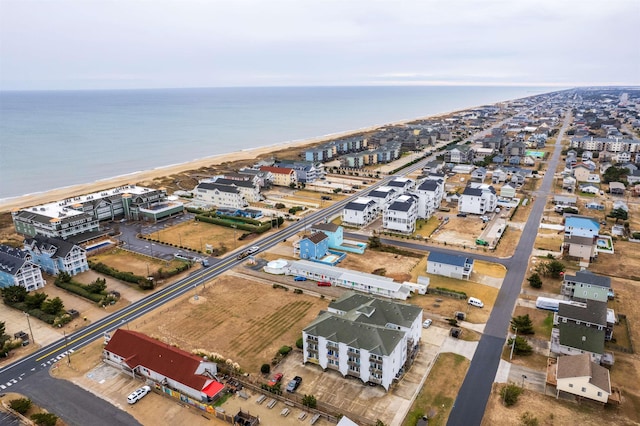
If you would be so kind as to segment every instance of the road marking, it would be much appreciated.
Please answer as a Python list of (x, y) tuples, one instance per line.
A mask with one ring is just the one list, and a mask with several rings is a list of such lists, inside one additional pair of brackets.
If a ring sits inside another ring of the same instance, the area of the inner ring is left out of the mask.
[(8, 387), (9, 387), (13, 384), (11, 382), (7, 382), (6, 385)]
[(73, 344), (96, 333), (98, 331), (108, 327), (117, 322), (123, 319), (131, 316), (135, 313), (160, 300), (167, 297), (176, 292), (182, 290), (186, 287), (190, 287), (193, 282), (203, 279), (206, 279), (228, 265), (236, 261), (235, 257), (231, 257), (225, 261), (207, 270), (206, 272), (199, 276), (191, 279), (163, 294), (153, 298), (125, 314), (123, 314), (82, 335), (69, 342), (62, 342), (60, 347), (49, 352), (36, 359), (37, 362), (59, 351), (68, 345)]
[(0, 385), (0, 388), (4, 390), (4, 389), (8, 388), (4, 385)]

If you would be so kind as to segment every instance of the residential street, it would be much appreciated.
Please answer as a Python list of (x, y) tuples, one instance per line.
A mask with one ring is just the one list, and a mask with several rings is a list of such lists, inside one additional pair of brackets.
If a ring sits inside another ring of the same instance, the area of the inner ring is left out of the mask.
[(567, 112), (564, 123), (556, 139), (555, 149), (546, 169), (550, 172), (545, 174), (540, 188), (536, 195), (528, 220), (510, 263), (508, 270), (485, 329), (453, 407), (447, 424), (453, 426), (480, 425), (498, 368), (502, 350), (506, 341), (506, 334), (517, 298), (518, 298), (527, 269), (528, 261), (532, 251), (538, 228), (546, 202), (546, 197), (549, 193), (553, 182), (554, 171), (558, 164), (561, 151), (561, 140), (571, 120), (571, 113)]

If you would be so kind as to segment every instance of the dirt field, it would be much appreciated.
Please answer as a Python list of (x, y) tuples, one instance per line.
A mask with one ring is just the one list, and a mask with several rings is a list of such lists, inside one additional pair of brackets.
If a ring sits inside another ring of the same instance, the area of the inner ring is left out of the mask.
[(157, 239), (166, 244), (172, 244), (176, 246), (183, 246), (195, 251), (205, 251), (207, 244), (224, 253), (235, 249), (248, 243), (251, 239), (237, 240), (245, 231), (207, 223), (195, 221), (181, 223), (176, 225), (154, 233), (149, 236), (152, 238)]
[(349, 254), (344, 259), (338, 266), (344, 268), (369, 273), (373, 273), (374, 270), (381, 268), (386, 269), (385, 276), (392, 278), (396, 281), (401, 282), (411, 280), (411, 272), (420, 261), (420, 258), (406, 257), (389, 253), (380, 252), (368, 250), (365, 255)]
[[(613, 241), (614, 250), (615, 254), (599, 254), (597, 260), (589, 265), (589, 270), (597, 274), (608, 275), (630, 279), (640, 280), (640, 272), (637, 270), (640, 265), (640, 244), (621, 240)], [(624, 257), (624, 261), (620, 260)]]
[(302, 328), (318, 315), (319, 311), (327, 307), (329, 301), (309, 296), (288, 294), (283, 298), (283, 290), (273, 289), (263, 284), (251, 282), (246, 279), (232, 276), (223, 276), (207, 284), (205, 289), (200, 294), (197, 302), (193, 297), (183, 299), (164, 307), (142, 320), (133, 321), (132, 328), (189, 351), (193, 349), (202, 349), (220, 354), (224, 357), (238, 363), (245, 372), (257, 373), (263, 363), (269, 363), (279, 348), (284, 345), (295, 346), (295, 342), (301, 335)]
[(508, 426), (518, 426), (523, 424), (520, 419), (524, 412), (528, 412), (538, 419), (539, 425), (578, 425), (589, 426), (614, 425), (632, 425), (637, 424), (637, 420), (629, 420), (625, 412), (620, 409), (612, 408), (603, 408), (595, 404), (583, 403), (579, 404), (574, 402), (558, 399), (551, 396), (544, 396), (538, 393), (525, 390), (520, 396), (517, 403), (511, 407), (505, 407), (500, 397), (500, 390), (504, 385), (494, 384), (482, 422), (483, 426), (503, 425)]
[[(91, 257), (90, 260), (94, 262), (101, 262), (118, 270), (124, 272), (131, 272), (137, 275), (144, 276), (158, 272), (159, 269), (171, 269), (183, 263), (178, 260), (173, 260), (169, 262), (164, 261), (128, 251), (116, 248)], [(192, 268), (199, 268), (198, 264)]]

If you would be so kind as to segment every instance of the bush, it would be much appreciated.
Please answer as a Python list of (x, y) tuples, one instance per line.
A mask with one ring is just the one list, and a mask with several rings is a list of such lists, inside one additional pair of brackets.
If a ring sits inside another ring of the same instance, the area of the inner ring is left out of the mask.
[(528, 281), (530, 286), (538, 289), (542, 287), (542, 281), (538, 273), (535, 273), (530, 276), (527, 280)]
[(303, 292), (303, 290), (301, 289), (294, 289), (293, 293), (296, 294), (302, 294)]
[(292, 347), (288, 346), (283, 346), (279, 349), (278, 353), (281, 355), (285, 355), (289, 354), (292, 350)]
[(50, 413), (36, 413), (31, 416), (30, 419), (33, 420), (36, 425), (41, 426), (55, 426), (59, 417), (54, 414)]
[(308, 407), (314, 409), (317, 407), (317, 401), (314, 395), (307, 395), (305, 394), (302, 399), (302, 403), (303, 405)]
[(24, 415), (31, 407), (32, 406), (32, 402), (30, 399), (26, 398), (19, 398), (21, 399), (16, 399), (9, 401), (9, 404), (10, 408), (19, 413)]
[(506, 407), (513, 406), (517, 402), (519, 395), (522, 393), (523, 389), (514, 384), (509, 384), (501, 389), (500, 395)]
[(269, 374), (271, 369), (270, 366), (270, 364), (264, 363), (266, 364), (262, 364), (261, 369), (261, 373), (264, 374)]
[(303, 349), (303, 338), (301, 337), (297, 339), (295, 344), (298, 349)]
[(521, 415), (520, 420), (520, 424), (523, 426), (539, 426), (539, 421), (531, 412), (527, 411)]
[[(72, 282), (66, 282), (57, 280), (53, 283), (58, 287), (62, 288), (65, 290), (97, 303), (100, 302), (103, 297), (103, 294), (97, 294), (86, 289), (91, 285), (87, 286), (71, 281)], [(92, 287), (93, 289), (97, 289), (99, 287)]]
[(96, 271), (113, 277), (122, 281), (129, 282), (129, 283), (138, 284), (142, 279), (146, 280), (146, 277), (136, 275), (131, 272), (123, 272), (116, 269), (108, 266), (100, 262), (96, 263), (90, 262), (89, 263), (90, 268)]

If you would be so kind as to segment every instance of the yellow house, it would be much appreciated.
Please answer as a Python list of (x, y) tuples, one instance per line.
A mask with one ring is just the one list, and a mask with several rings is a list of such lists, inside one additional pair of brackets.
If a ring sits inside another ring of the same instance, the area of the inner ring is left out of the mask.
[(575, 395), (582, 398), (586, 398), (604, 403), (607, 402), (611, 393), (611, 386), (609, 372), (607, 369), (591, 361), (589, 354), (585, 353), (580, 355), (564, 356), (559, 357), (556, 364), (557, 392), (557, 398), (561, 391)]
[(295, 170), (291, 168), (279, 167), (264, 166), (259, 168), (261, 171), (270, 172), (273, 176), (273, 185), (278, 186), (290, 186), (291, 183), (295, 184), (297, 183), (297, 179)]

